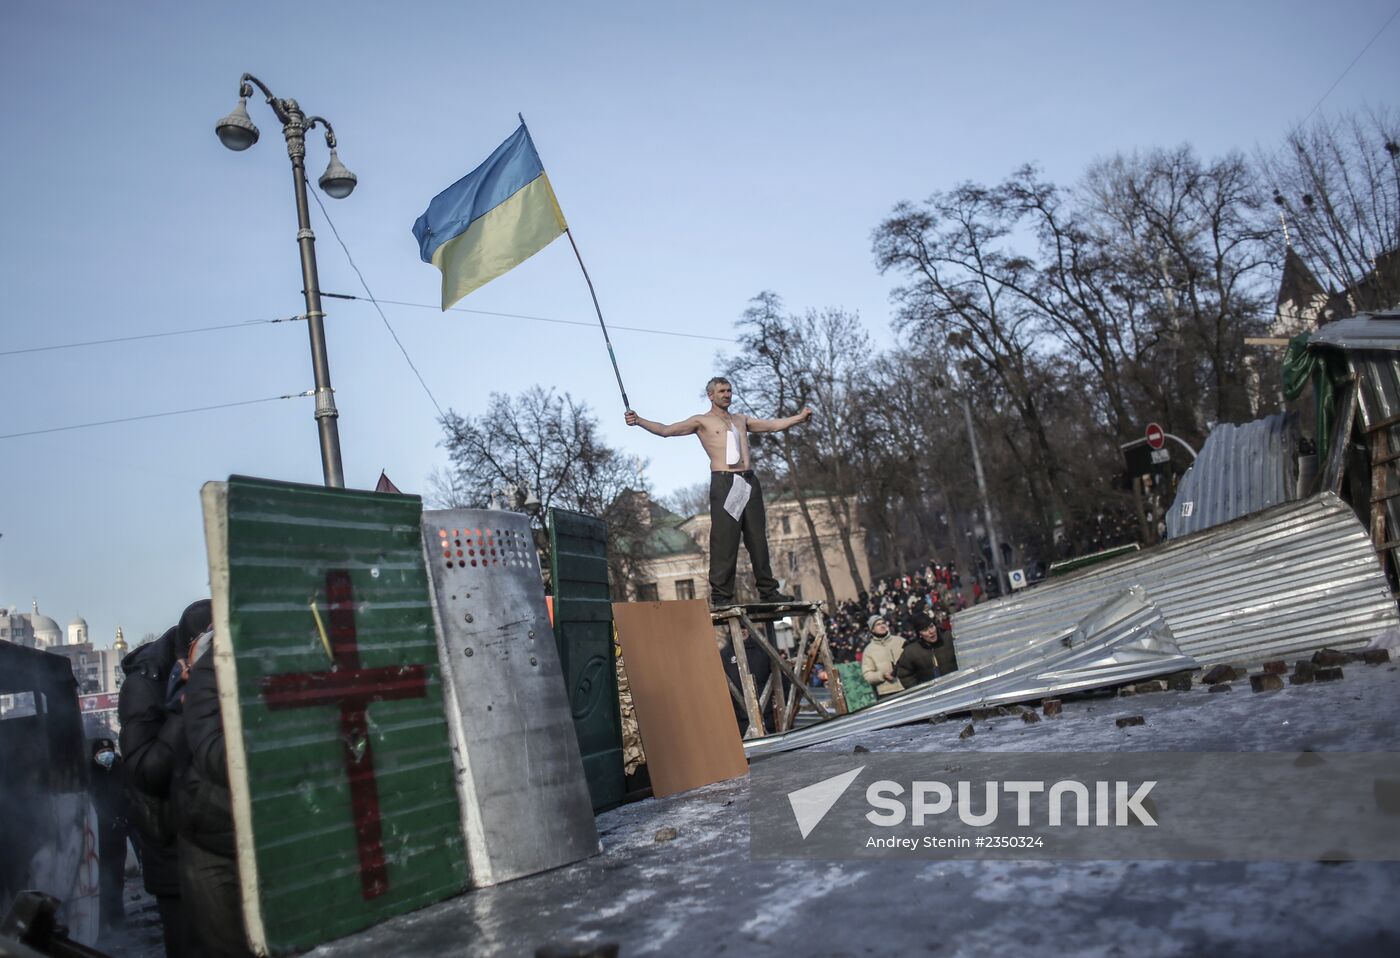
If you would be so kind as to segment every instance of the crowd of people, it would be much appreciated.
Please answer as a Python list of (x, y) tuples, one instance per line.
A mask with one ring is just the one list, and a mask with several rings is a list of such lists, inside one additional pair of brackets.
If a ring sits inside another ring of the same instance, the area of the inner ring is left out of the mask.
[(885, 577), (873, 584), (871, 592), (862, 591), (857, 598), (840, 603), (837, 609), (824, 620), (833, 659), (837, 663), (858, 662), (871, 638), (871, 617), (882, 617), (892, 633), (912, 640), (917, 633), (918, 616), (925, 616), (932, 620), (940, 636), (951, 637), (951, 614), (983, 600), (984, 594), (980, 583), (973, 582), (967, 589), (955, 565), (941, 565), (930, 561), (909, 573)]
[(224, 741), (213, 662), (212, 608), (208, 599), (188, 605), (177, 623), (158, 639), (132, 650), (121, 663), (125, 676), (119, 700), (121, 762), (127, 783), (128, 813), (133, 839), (140, 854), (145, 889), (156, 898), (167, 958), (199, 956), (250, 957), (242, 921)]

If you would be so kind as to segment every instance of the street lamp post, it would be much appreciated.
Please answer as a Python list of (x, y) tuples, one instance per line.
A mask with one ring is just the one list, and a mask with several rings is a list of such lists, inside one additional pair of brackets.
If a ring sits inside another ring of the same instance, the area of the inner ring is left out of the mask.
[(345, 486), (337, 423), (338, 416), (329, 372), (313, 233), (310, 224), (304, 160), (306, 134), (319, 124), (325, 128), (325, 137), (330, 156), (328, 166), (318, 181), (322, 190), (335, 199), (345, 198), (353, 191), (358, 178), (342, 165), (337, 155), (335, 134), (330, 123), (322, 117), (305, 115), (295, 100), (275, 97), (263, 82), (246, 72), (240, 79), (239, 104), (215, 126), (220, 142), (233, 151), (245, 150), (257, 142), (260, 133), (247, 113), (246, 100), (254, 94), (254, 85), (261, 90), (283, 127), (283, 132), (292, 166), (298, 225), (297, 234), (312, 358), (315, 389), (315, 410), (325, 486), (339, 488)]
[[(993, 562), (993, 573), (996, 578), (999, 595), (1004, 595), (1007, 586), (1000, 549), (1000, 539), (997, 533), (980, 457), (980, 453), (969, 398), (955, 359), (950, 359), (949, 368), (963, 409), (976, 480), (985, 518)], [(956, 348), (963, 343), (962, 334), (955, 332), (949, 336), (949, 343)]]

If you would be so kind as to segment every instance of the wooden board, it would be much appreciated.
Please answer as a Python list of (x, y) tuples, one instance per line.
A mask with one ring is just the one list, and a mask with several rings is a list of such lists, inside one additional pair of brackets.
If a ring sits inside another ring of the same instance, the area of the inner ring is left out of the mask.
[(654, 795), (660, 797), (747, 774), (746, 763), (706, 600), (683, 601), (615, 603), (613, 609)]
[(468, 872), (420, 530), (420, 499), (234, 477), (203, 488), (215, 631), (214, 655), (224, 729), (245, 921), (253, 949), (261, 955), (303, 950), (466, 890)]

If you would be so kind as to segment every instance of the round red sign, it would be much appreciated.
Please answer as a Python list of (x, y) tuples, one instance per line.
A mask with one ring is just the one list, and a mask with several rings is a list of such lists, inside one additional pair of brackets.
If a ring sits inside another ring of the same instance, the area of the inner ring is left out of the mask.
[(1160, 449), (1164, 446), (1165, 440), (1165, 434), (1161, 426), (1155, 423), (1150, 423), (1146, 429), (1146, 440), (1149, 446), (1153, 449)]

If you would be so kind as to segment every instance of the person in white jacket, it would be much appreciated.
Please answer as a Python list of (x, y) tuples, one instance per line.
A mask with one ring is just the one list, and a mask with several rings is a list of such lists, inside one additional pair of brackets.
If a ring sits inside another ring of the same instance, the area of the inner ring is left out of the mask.
[(885, 619), (877, 614), (870, 617), (868, 621), (870, 640), (864, 649), (861, 660), (863, 676), (878, 698), (903, 691), (903, 687), (895, 675), (895, 667), (905, 644), (903, 638), (891, 632)]

